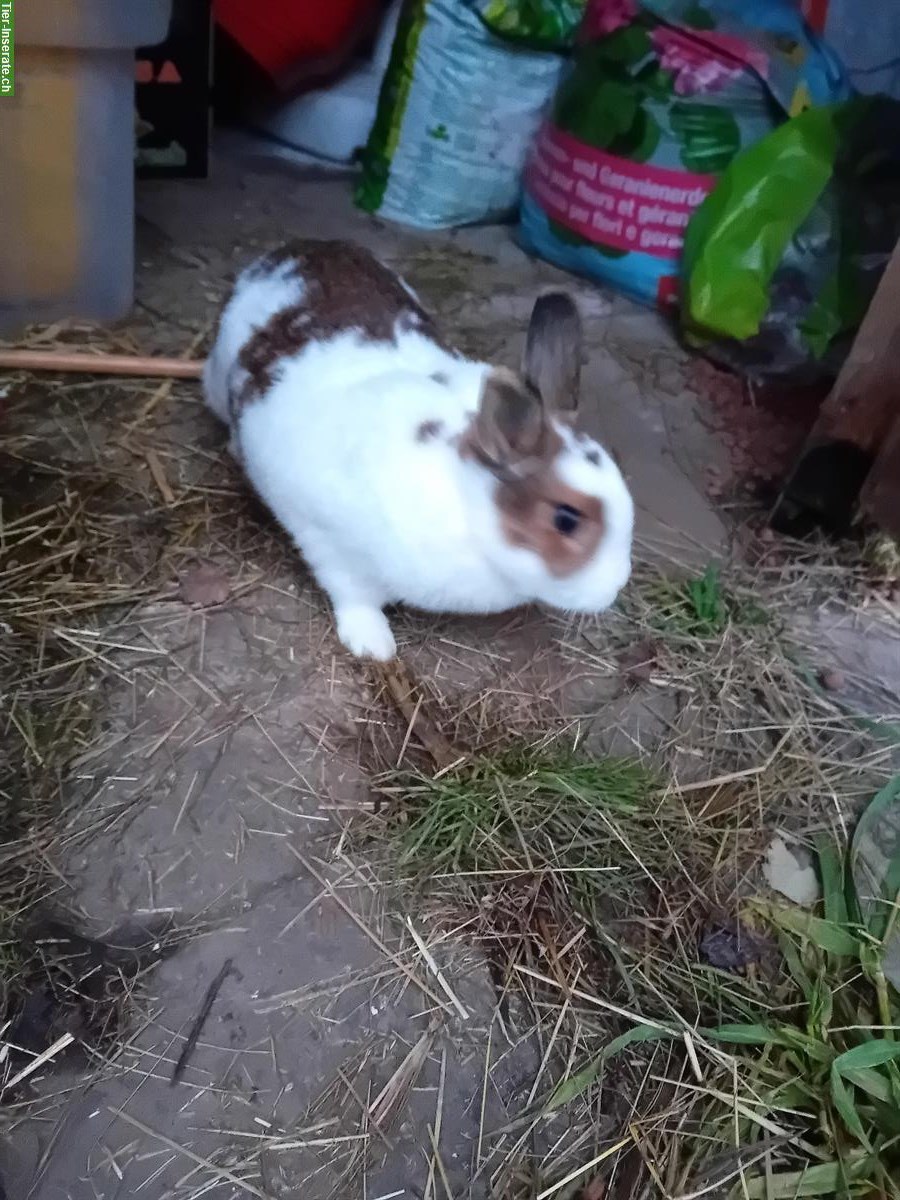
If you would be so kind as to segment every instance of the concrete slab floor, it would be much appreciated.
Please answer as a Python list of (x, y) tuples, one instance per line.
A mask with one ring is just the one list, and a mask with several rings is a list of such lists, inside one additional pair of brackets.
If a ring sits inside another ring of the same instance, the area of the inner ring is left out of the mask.
[[(326, 849), (332, 816), (361, 802), (366, 786), (353, 744), (354, 716), (364, 704), (359, 677), (335, 649), (328, 614), (288, 548), (267, 528), (248, 544), (208, 548), (245, 585), (225, 607), (202, 617), (166, 600), (143, 607), (132, 622), (166, 658), (165, 677), (133, 672), (106, 696), (107, 744), (84, 769), (93, 779), (80, 821), (97, 832), (64, 866), (73, 903), (97, 932), (175, 915), (206, 927), (158, 966), (116, 1065), (87, 1084), (81, 1066), (64, 1067), (38, 1086), (48, 1099), (47, 1115), (19, 1127), (0, 1164), (7, 1196), (44, 1200), (260, 1195), (276, 1198), (362, 1195), (360, 1179), (343, 1173), (360, 1164), (360, 1108), (407, 1069), (412, 1098), (386, 1145), (369, 1146), (364, 1174), (368, 1197), (422, 1197), (428, 1187), (429, 1133), (442, 1108), (441, 1159), (455, 1196), (490, 1195), (484, 1129), (499, 1129), (521, 1111), (540, 1059), (540, 1047), (526, 1034), (495, 1026), (496, 997), (488, 969), (477, 957), (434, 949), (469, 1017), (464, 1022), (404, 941), (375, 930), (370, 880), (357, 864)], [(348, 237), (367, 245), (406, 274), (464, 349), (515, 363), (533, 299), (546, 284), (566, 280), (585, 315), (588, 360), (583, 381), (588, 427), (621, 456), (638, 505), (638, 554), (673, 553), (706, 561), (725, 547), (728, 530), (703, 494), (704, 469), (725, 459), (685, 381), (685, 355), (658, 317), (524, 256), (505, 227), (423, 235), (382, 224), (353, 210), (346, 179), (306, 173), (232, 149), (218, 158), (210, 182), (147, 183), (139, 188), (138, 310), (131, 325), (145, 350), (175, 353), (211, 322), (234, 271), (254, 253), (289, 236)], [(423, 670), (442, 670), (462, 694), (475, 695), (511, 663), (527, 658), (536, 695), (555, 678), (553, 637), (544, 618), (530, 614), (519, 620), (400, 622), (404, 652)], [(185, 387), (152, 414), (154, 446), (197, 448), (173, 482), (222, 489), (223, 501), (240, 486), (221, 453), (222, 434)], [(170, 1087), (172, 1068), (208, 985), (227, 959), (233, 964), (182, 1083)], [(85, 411), (85, 441), (104, 456), (119, 454), (109, 420), (129, 420), (123, 406)], [(408, 973), (385, 964), (382, 935)], [(494, 1030), (485, 1065), (486, 1029)], [(59, 413), (47, 413), (47, 437)]]

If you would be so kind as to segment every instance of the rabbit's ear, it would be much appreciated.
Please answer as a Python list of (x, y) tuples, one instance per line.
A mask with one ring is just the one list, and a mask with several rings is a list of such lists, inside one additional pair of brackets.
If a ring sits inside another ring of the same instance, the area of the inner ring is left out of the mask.
[(546, 452), (549, 439), (555, 442), (559, 436), (548, 425), (540, 396), (513, 372), (496, 367), (486, 376), (480, 400), (479, 410), (467, 437), (468, 449), (487, 466), (500, 475), (517, 474), (520, 467), (527, 462), (542, 458)]
[(538, 393), (546, 410), (551, 413), (574, 413), (578, 409), (583, 343), (581, 320), (574, 300), (565, 292), (551, 292), (538, 298), (533, 309), (528, 330), (522, 368), (523, 377)]

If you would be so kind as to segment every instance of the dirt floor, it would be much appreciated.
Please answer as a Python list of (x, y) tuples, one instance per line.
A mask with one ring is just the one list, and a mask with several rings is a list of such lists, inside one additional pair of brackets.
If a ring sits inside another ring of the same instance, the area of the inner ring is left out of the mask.
[[(270, 519), (251, 501), (225, 454), (223, 433), (201, 407), (197, 386), (17, 381), (6, 400), (9, 429), (74, 480), (107, 478), (102, 520), (127, 523), (146, 589), (112, 637), (84, 648), (110, 664), (69, 794), (58, 898), (89, 933), (116, 942), (158, 930), (162, 961), (142, 980), (112, 1064), (70, 1057), (31, 1081), (36, 1107), (0, 1148), (0, 1177), (10, 1200), (77, 1200), (217, 1196), (382, 1198), (491, 1195), (491, 1132), (515, 1119), (529, 1095), (543, 1052), (514, 1001), (500, 1020), (490, 964), (411, 913), (405, 914), (446, 975), (447, 991), (428, 968), (408, 926), (384, 923), (373, 877), (334, 834), (366, 800), (368, 767), (408, 750), (371, 675), (340, 652), (321, 598)], [(346, 180), (312, 176), (233, 152), (220, 156), (210, 183), (145, 184), (139, 191), (138, 310), (118, 335), (147, 351), (187, 354), (206, 339), (230, 277), (253, 252), (289, 236), (352, 237), (406, 273), (464, 348), (514, 363), (534, 296), (559, 273), (522, 255), (506, 229), (476, 229), (428, 238), (381, 224), (352, 210)], [(708, 498), (710, 479), (728, 479), (729, 451), (696, 393), (693, 367), (656, 316), (571, 279), (585, 318), (589, 356), (583, 383), (589, 428), (621, 456), (638, 505), (637, 555), (703, 563), (729, 549), (730, 514)], [(503, 691), (526, 725), (539, 702), (558, 720), (582, 718), (597, 746), (638, 745), (664, 714), (572, 676), (557, 625), (537, 612), (483, 620), (399, 618), (401, 653), (417, 676), (437, 679), (469, 714), (488, 691)], [(879, 611), (838, 629), (841, 670), (873, 705), (900, 710), (896, 612)], [(211, 983), (228, 968), (181, 1080), (172, 1086), (173, 1070)], [(50, 469), (14, 481), (18, 494), (61, 485)], [(395, 1104), (399, 1114), (387, 1135), (367, 1128), (367, 1114)], [(535, 1132), (534, 1153), (561, 1136), (558, 1124)], [(819, 640), (832, 630), (825, 616), (811, 614)]]

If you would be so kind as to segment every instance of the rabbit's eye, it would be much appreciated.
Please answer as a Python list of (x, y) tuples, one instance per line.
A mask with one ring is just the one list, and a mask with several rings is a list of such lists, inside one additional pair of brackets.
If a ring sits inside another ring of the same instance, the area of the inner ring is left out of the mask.
[(555, 510), (553, 520), (555, 529), (565, 536), (571, 536), (576, 532), (583, 517), (582, 513), (577, 509), (567, 504), (558, 504)]

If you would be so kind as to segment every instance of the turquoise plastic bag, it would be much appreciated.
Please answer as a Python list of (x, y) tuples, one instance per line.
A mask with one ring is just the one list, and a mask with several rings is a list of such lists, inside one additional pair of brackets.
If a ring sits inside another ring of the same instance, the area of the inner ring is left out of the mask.
[(558, 88), (551, 113), (542, 126), (527, 167), (520, 221), (520, 239), (525, 248), (567, 269), (611, 285), (641, 301), (665, 306), (677, 302), (684, 235), (692, 215), (739, 153), (764, 138), (793, 111), (849, 98), (851, 91), (836, 60), (810, 33), (789, 0), (589, 0), (572, 61)]

